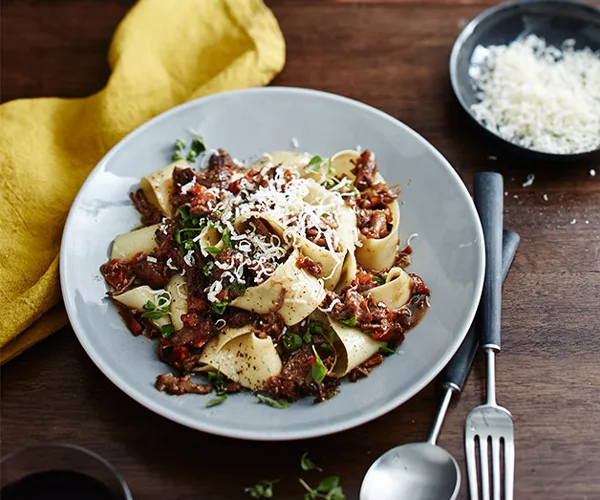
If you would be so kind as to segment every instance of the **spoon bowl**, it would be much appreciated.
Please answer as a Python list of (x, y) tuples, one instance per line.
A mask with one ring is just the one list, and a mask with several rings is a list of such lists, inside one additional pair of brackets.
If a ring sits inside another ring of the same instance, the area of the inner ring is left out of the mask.
[(457, 496), (460, 484), (460, 468), (453, 456), (443, 448), (429, 442), (403, 444), (390, 450), (377, 459), (369, 469), (362, 483), (360, 493), (360, 500), (454, 500)]

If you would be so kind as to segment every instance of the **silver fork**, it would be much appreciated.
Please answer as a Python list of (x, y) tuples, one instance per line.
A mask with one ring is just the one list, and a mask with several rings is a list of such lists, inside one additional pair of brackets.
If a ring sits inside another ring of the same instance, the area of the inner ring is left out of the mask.
[(495, 354), (500, 351), (500, 322), (502, 271), (503, 181), (501, 174), (487, 172), (476, 174), (474, 187), (475, 201), (481, 220), (485, 240), (486, 262), (485, 281), (479, 313), (480, 329), (480, 348), (485, 352), (486, 362), (486, 404), (474, 408), (467, 417), (465, 425), (465, 448), (470, 496), (471, 500), (513, 500), (515, 451), (514, 450), (514, 424), (510, 412), (496, 403), (495, 373)]

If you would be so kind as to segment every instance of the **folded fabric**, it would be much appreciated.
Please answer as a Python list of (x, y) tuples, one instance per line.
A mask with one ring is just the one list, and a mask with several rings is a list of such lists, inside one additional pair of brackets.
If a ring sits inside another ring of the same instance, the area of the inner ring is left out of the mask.
[(0, 331), (0, 362), (4, 362), (65, 325), (68, 321), (61, 302), (58, 272), (58, 254), (63, 227), (71, 204), (85, 178), (106, 152), (125, 135), (154, 116), (180, 103), (216, 92), (266, 84), (282, 69), (285, 59), (285, 44), (276, 20), (261, 0), (140, 0), (119, 25), (110, 47), (109, 58), (112, 74), (105, 88), (96, 94), (83, 99), (37, 98), (11, 101), (0, 106), (0, 281), (0, 298), (4, 306)]

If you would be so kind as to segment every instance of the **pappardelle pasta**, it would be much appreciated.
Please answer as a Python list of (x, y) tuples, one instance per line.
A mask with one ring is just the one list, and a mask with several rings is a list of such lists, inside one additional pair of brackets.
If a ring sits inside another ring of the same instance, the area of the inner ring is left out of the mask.
[[(429, 305), (429, 291), (420, 277), (405, 270), (410, 261), (410, 245), (399, 251), (399, 188), (389, 187), (378, 171), (375, 155), (370, 151), (342, 151), (329, 158), (289, 152), (271, 152), (250, 166), (244, 167), (222, 150), (204, 153), (206, 168), (196, 169), (183, 159), (141, 179), (140, 189), (130, 195), (144, 226), (114, 238), (109, 261), (101, 267), (112, 298), (131, 333), (158, 338), (158, 357), (177, 371), (157, 376), (156, 389), (172, 394), (217, 392), (218, 398), (210, 401), (210, 406), (221, 403), (229, 394), (244, 388), (259, 393), (259, 400), (279, 408), (308, 395), (322, 402), (337, 393), (340, 379), (347, 376), (353, 381), (365, 376), (403, 341), (406, 331), (417, 324)], [(205, 374), (208, 384), (190, 377)]]

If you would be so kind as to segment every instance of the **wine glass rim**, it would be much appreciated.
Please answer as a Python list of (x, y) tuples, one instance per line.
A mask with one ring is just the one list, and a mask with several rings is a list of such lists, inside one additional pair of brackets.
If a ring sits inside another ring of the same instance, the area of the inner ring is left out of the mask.
[(129, 487), (124, 479), (115, 467), (107, 460), (98, 454), (82, 446), (68, 443), (54, 442), (44, 443), (24, 446), (1, 457), (0, 458), (0, 465), (4, 464), (9, 460), (21, 454), (37, 450), (48, 449), (68, 449), (86, 455), (99, 463), (107, 469), (117, 480), (122, 490), (125, 500), (133, 500)]

